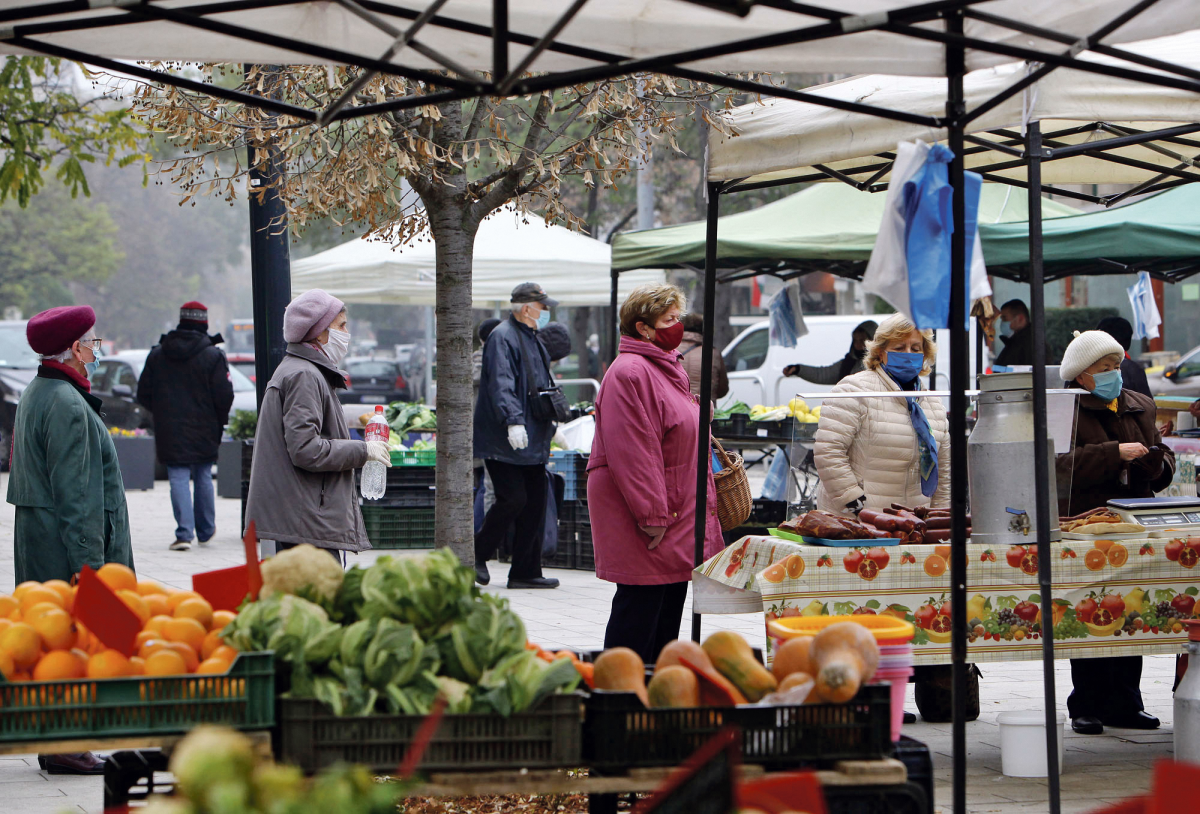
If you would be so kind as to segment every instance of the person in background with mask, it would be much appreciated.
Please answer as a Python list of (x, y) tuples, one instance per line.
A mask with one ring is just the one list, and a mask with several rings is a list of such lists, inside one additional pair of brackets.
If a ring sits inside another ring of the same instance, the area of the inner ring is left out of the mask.
[[(216, 346), (224, 341), (220, 335), (208, 336), (208, 310), (201, 302), (192, 301), (182, 305), (177, 329), (164, 335), (148, 355), (138, 382), (137, 401), (154, 416), (156, 449), (159, 460), (167, 467), (173, 511), (177, 526), (170, 551), (188, 551), (193, 537), (206, 544), (215, 532), (215, 503), (212, 472), (234, 397), (232, 383), (225, 354)], [(189, 491), (189, 482), (194, 484), (195, 501)]]
[[(1106, 505), (1110, 499), (1151, 497), (1171, 483), (1176, 465), (1173, 451), (1163, 443), (1155, 423), (1156, 409), (1153, 399), (1124, 387), (1120, 367), (1125, 354), (1121, 343), (1102, 330), (1078, 333), (1065, 351), (1060, 368), (1066, 386), (1086, 391), (1079, 396), (1073, 435), (1074, 449), (1056, 458), (1060, 516), (1072, 516)], [(1161, 722), (1144, 711), (1140, 692), (1141, 656), (1071, 660), (1073, 689), (1067, 703), (1074, 731), (1084, 734), (1100, 734), (1106, 725), (1120, 728), (1155, 729)]]
[(825, 385), (833, 385), (845, 378), (864, 369), (863, 360), (868, 342), (873, 339), (878, 325), (874, 320), (866, 320), (855, 327), (852, 333), (852, 344), (843, 359), (826, 366), (812, 366), (797, 364), (785, 366), (782, 371), (785, 376), (798, 377), (813, 383)]
[(1017, 298), (1004, 303), (1000, 310), (1001, 330), (1006, 323), (1012, 332), (1007, 335), (1001, 335), (1001, 331), (997, 332), (998, 337), (1005, 345), (994, 360), (994, 364), (999, 366), (1032, 365), (1033, 354), (1032, 341), (1032, 334), (1029, 328), (1029, 313), (1026, 304)]
[(1152, 398), (1153, 394), (1150, 389), (1145, 371), (1138, 363), (1131, 358), (1128, 352), (1133, 340), (1133, 326), (1126, 320), (1118, 315), (1102, 318), (1096, 326), (1096, 330), (1106, 332), (1119, 342), (1124, 351), (1120, 367), (1122, 377), (1123, 387)]
[(550, 309), (557, 305), (537, 283), (521, 283), (512, 291), (510, 318), (496, 326), (484, 343), (478, 399), (474, 416), (474, 456), (483, 460), (495, 493), (493, 502), (475, 539), (477, 583), (485, 586), (491, 581), (486, 562), (496, 554), (511, 525), (515, 525), (508, 585), (509, 589), (556, 588), (560, 581), (542, 576), (541, 543), (547, 484), (545, 470), (555, 426), (553, 420), (535, 417), (531, 404), (539, 391), (552, 385), (548, 356), (536, 333), (550, 323)]
[(346, 388), (346, 375), (338, 366), (351, 346), (344, 303), (323, 291), (315, 288), (295, 298), (285, 310), (283, 332), (288, 343), (285, 356), (272, 376), (260, 407), (246, 510), (246, 523), (254, 522), (259, 540), (274, 541), (279, 550), (305, 543), (330, 551), (341, 562), (345, 551), (356, 552), (371, 549), (356, 495), (353, 471), (372, 459), (391, 467), (389, 447), (383, 440), (352, 440), (336, 390)]
[(694, 533), (697, 511), (705, 520), (705, 558), (713, 556), (723, 548), (714, 481), (709, 473), (705, 505), (697, 506), (696, 486), (700, 400), (693, 394), (678, 348), (684, 335), (683, 312), (687, 305), (682, 291), (670, 284), (658, 284), (635, 287), (620, 309), (620, 353), (606, 374), (596, 401), (595, 434), (588, 466), (587, 490), (597, 577), (617, 584), (603, 647), (625, 646), (637, 652), (648, 665), (655, 662), (662, 647), (679, 636), (684, 606), (694, 564)]
[(814, 459), (820, 478), (817, 494), (817, 508), (845, 516), (856, 515), (862, 508), (883, 509), (895, 502), (910, 507), (925, 506), (942, 507), (949, 506), (949, 435), (946, 411), (939, 399), (920, 396), (920, 376), (929, 374), (936, 351), (931, 331), (919, 331), (905, 315), (895, 313), (881, 321), (863, 359), (865, 369), (842, 380), (831, 392), (911, 392), (914, 396), (829, 399), (823, 404), (815, 438)]
[[(134, 567), (125, 493), (115, 447), (100, 413), (101, 400), (91, 394), (88, 376), (96, 370), (101, 340), (96, 338), (94, 310), (86, 305), (53, 308), (30, 318), (26, 329), (28, 344), (42, 359), (35, 378), (22, 393), (15, 416), (7, 501), (15, 506), (14, 539), (14, 582), (60, 580), (73, 583), (85, 565), (95, 569), (112, 562)], [(38, 757), (42, 768), (52, 774), (103, 774), (104, 760), (90, 752)]]

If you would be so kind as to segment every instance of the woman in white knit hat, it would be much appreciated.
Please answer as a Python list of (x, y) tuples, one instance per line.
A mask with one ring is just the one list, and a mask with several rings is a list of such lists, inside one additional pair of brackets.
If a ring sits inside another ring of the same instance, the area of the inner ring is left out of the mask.
[[(1164, 445), (1156, 425), (1155, 401), (1143, 394), (1123, 388), (1120, 366), (1125, 354), (1121, 343), (1105, 332), (1094, 330), (1076, 334), (1063, 356), (1060, 372), (1068, 387), (1075, 386), (1087, 392), (1079, 396), (1072, 451), (1056, 458), (1060, 516), (1071, 516), (1106, 505), (1110, 499), (1150, 497), (1171, 483), (1175, 465), (1173, 450)], [(1121, 728), (1152, 729), (1159, 727), (1159, 720), (1144, 711), (1139, 687), (1142, 664), (1140, 656), (1072, 660), (1073, 691), (1067, 701), (1074, 730), (1083, 734), (1099, 734), (1105, 725)]]

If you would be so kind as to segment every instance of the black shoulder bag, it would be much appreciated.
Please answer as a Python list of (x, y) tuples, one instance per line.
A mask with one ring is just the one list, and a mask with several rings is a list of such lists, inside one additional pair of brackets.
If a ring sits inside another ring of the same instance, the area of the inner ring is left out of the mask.
[(546, 387), (539, 387), (529, 356), (523, 352), (522, 357), (526, 375), (530, 412), (533, 419), (540, 421), (553, 421), (561, 424), (570, 421), (572, 416), (569, 404), (561, 388), (552, 384), (553, 377), (543, 355), (544, 351), (535, 336), (534, 343), (537, 354), (551, 384)]

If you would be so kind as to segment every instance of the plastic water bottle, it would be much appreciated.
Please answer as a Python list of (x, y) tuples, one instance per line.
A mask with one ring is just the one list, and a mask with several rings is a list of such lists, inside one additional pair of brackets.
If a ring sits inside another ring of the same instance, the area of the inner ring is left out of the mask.
[[(378, 500), (384, 496), (386, 489), (386, 468), (384, 464), (378, 461), (370, 460), (363, 466), (360, 482), (360, 494), (364, 500)], [(390, 436), (390, 429), (384, 417), (384, 409), (382, 405), (376, 405), (375, 414), (368, 423), (365, 429), (365, 437), (367, 441), (377, 439), (387, 443)]]

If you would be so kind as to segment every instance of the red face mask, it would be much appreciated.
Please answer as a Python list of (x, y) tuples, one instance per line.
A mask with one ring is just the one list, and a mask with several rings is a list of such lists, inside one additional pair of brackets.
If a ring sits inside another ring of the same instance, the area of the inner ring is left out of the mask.
[(663, 350), (669, 352), (674, 350), (680, 345), (685, 331), (682, 322), (678, 322), (666, 328), (656, 329), (655, 333), (655, 337), (652, 341), (653, 344)]

